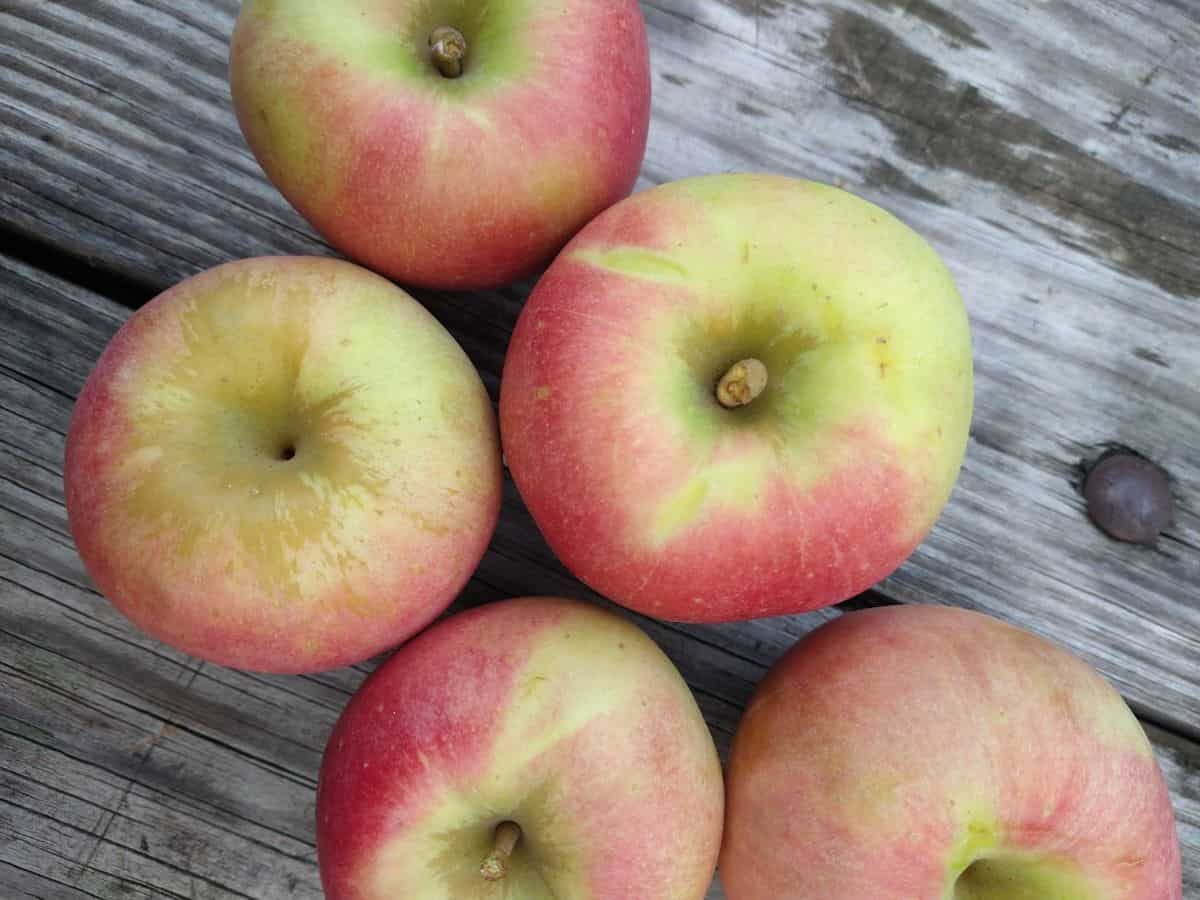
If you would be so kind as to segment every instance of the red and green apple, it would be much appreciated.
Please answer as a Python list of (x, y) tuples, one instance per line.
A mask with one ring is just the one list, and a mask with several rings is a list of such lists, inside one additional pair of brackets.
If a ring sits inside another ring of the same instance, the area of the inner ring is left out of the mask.
[(231, 45), (230, 71), (233, 100), (242, 131), (269, 178), (324, 237), (357, 261), (408, 284), (454, 289), (490, 287), (508, 283), (545, 264), (577, 229), (632, 190), (646, 149), (650, 87), (646, 27), (636, 0), (249, 0), (242, 7)]
[(635, 195), (599, 216), (567, 246), (537, 285), (518, 322), (503, 369), (500, 416), (504, 451), (518, 489), (552, 549), (577, 576), (615, 601), (650, 615), (684, 621), (726, 621), (808, 610), (846, 599), (891, 573), (927, 534), (951, 492), (964, 452), (972, 406), (972, 360), (967, 315), (947, 269), (926, 241), (883, 209), (834, 187), (775, 176), (731, 175), (684, 180)]
[(66, 448), (66, 499), (72, 535), (96, 586), (148, 633), (195, 656), (232, 666), (277, 672), (312, 671), (356, 662), (397, 644), (427, 625), (453, 600), (482, 557), (498, 517), (502, 473), (494, 414), (480, 378), (457, 343), (421, 305), (384, 279), (347, 262), (300, 257), (252, 259), (221, 266), (182, 282), (135, 313), (114, 336), (84, 386), (73, 415)]
[(1177, 900), (1182, 893), (1180, 853), (1169, 795), (1149, 741), (1118, 693), (1084, 662), (1051, 642), (979, 613), (937, 606), (878, 608), (846, 615), (808, 635), (775, 666), (756, 691), (735, 736), (727, 775), (728, 807), (720, 876), (729, 900)]
[(321, 768), (317, 808), (318, 853), (327, 900), (500, 900), (701, 900), (709, 888), (720, 843), (723, 813), (722, 774), (712, 738), (687, 686), (670, 661), (642, 631), (614, 614), (571, 600), (535, 598), (493, 603), (443, 620), (398, 650), (357, 692), (331, 734)]

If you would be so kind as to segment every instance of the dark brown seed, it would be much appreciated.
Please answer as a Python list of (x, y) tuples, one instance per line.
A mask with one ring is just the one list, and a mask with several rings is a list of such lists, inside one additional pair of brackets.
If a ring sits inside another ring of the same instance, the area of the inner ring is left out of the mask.
[(1168, 480), (1164, 471), (1149, 460), (1131, 453), (1114, 453), (1103, 458), (1093, 467), (1086, 479), (1084, 491), (1090, 517), (1105, 533), (1118, 540), (1136, 543), (1152, 543), (1171, 522), (1173, 515), (1173, 501)]

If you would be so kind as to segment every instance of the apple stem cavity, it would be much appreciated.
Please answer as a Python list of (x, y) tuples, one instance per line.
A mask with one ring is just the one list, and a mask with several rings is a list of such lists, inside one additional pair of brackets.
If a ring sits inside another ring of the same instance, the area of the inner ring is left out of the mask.
[(716, 398), (723, 407), (732, 409), (747, 405), (757, 398), (767, 386), (768, 372), (765, 364), (756, 358), (750, 357), (737, 362), (721, 377), (716, 388)]
[(497, 826), (494, 833), (492, 850), (483, 862), (480, 868), (480, 874), (487, 881), (492, 882), (499, 881), (505, 878), (508, 872), (507, 861), (513, 852), (522, 835), (519, 825), (511, 821), (504, 821)]
[(467, 41), (461, 32), (451, 26), (440, 26), (432, 31), (428, 39), (433, 63), (443, 77), (454, 79), (461, 76), (467, 51)]

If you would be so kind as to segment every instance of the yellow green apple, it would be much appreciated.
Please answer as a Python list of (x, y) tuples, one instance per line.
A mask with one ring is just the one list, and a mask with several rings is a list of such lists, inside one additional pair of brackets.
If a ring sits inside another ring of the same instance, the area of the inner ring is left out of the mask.
[(545, 264), (578, 228), (631, 190), (643, 160), (649, 119), (650, 84), (646, 27), (636, 0), (250, 0), (242, 5), (229, 55), (232, 96), (241, 130), (269, 178), (318, 231), (343, 252), (374, 269), (406, 283), (453, 289), (489, 287), (510, 282)]
[(1084, 662), (1051, 642), (977, 612), (935, 606), (877, 608), (846, 615), (808, 635), (775, 666), (756, 691), (734, 738), (727, 778), (729, 802), (720, 874), (728, 900), (1177, 900), (1182, 893), (1180, 853), (1168, 791), (1144, 731), (1116, 691)]
[(516, 485), (551, 547), (575, 575), (615, 601), (653, 616), (686, 621), (735, 620), (808, 610), (845, 599), (892, 573), (930, 530), (952, 490), (964, 454), (972, 406), (972, 361), (967, 315), (947, 269), (927, 241), (886, 211), (843, 190), (811, 182), (766, 175), (727, 175), (684, 180), (637, 194), (599, 216), (567, 246), (537, 285), (516, 326), (503, 372), (500, 415), (504, 451)]
[(98, 588), (132, 620), (157, 638), (204, 659), (238, 667), (277, 672), (311, 671), (356, 662), (395, 645), (425, 626), (453, 600), (481, 558), (497, 521), (501, 486), (498, 440), (492, 408), (478, 375), (456, 342), (421, 305), (384, 279), (345, 261), (300, 257), (252, 259), (224, 265), (185, 280), (135, 313), (114, 336), (88, 379), (76, 404), (67, 440), (65, 474), (68, 517), (77, 548)]
[(617, 616), (581, 603), (543, 597), (493, 603), (443, 620), (397, 651), (357, 692), (331, 734), (321, 768), (317, 807), (318, 853), (327, 900), (702, 900), (711, 882), (722, 830), (723, 790), (720, 765), (710, 733), (686, 685), (670, 661), (642, 631)]

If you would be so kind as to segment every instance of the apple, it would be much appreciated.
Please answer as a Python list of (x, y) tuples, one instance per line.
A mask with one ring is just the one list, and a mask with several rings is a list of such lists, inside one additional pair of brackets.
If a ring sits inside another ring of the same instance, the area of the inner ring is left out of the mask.
[(519, 319), (505, 360), (499, 417), (503, 446), (516, 485), (552, 549), (579, 578), (618, 603), (660, 618), (701, 622), (736, 620), (809, 610), (855, 595), (893, 571), (927, 534), (951, 492), (964, 453), (972, 406), (971, 346), (966, 312), (943, 263), (922, 238), (879, 207), (833, 187), (775, 176), (729, 175), (683, 180), (638, 194), (600, 215), (567, 246), (537, 285)]
[(773, 668), (754, 694), (735, 735), (727, 774), (728, 814), (719, 871), (728, 900), (1179, 900), (1182, 894), (1180, 854), (1167, 787), (1140, 724), (1114, 689), (1080, 659), (1042, 638), (979, 613), (936, 606), (876, 608), (846, 615), (806, 636)]
[(443, 620), (397, 651), (355, 694), (330, 736), (320, 772), (317, 803), (318, 856), (327, 900), (641, 900), (701, 900), (711, 882), (720, 842), (723, 812), (722, 772), (712, 738), (688, 688), (670, 661), (642, 631), (615, 615), (578, 602), (547, 598), (527, 598), (490, 604)]
[(146, 632), (192, 655), (231, 666), (281, 673), (312, 671), (357, 662), (405, 640), (430, 622), (453, 600), (482, 557), (498, 518), (502, 478), (494, 414), (480, 378), (456, 342), (422, 306), (388, 281), (348, 262), (300, 257), (254, 259), (223, 265), (182, 282), (135, 313), (114, 336), (81, 391), (66, 440), (65, 489), (70, 528), (81, 556), (99, 590)]
[(231, 89), (240, 128), (269, 178), (321, 234), (343, 252), (374, 269), (409, 284), (454, 289), (494, 287), (511, 282), (545, 264), (577, 229), (632, 190), (642, 161), (648, 129), (650, 90), (647, 35), (637, 0), (392, 0), (247, 0), (239, 15), (230, 50)]

